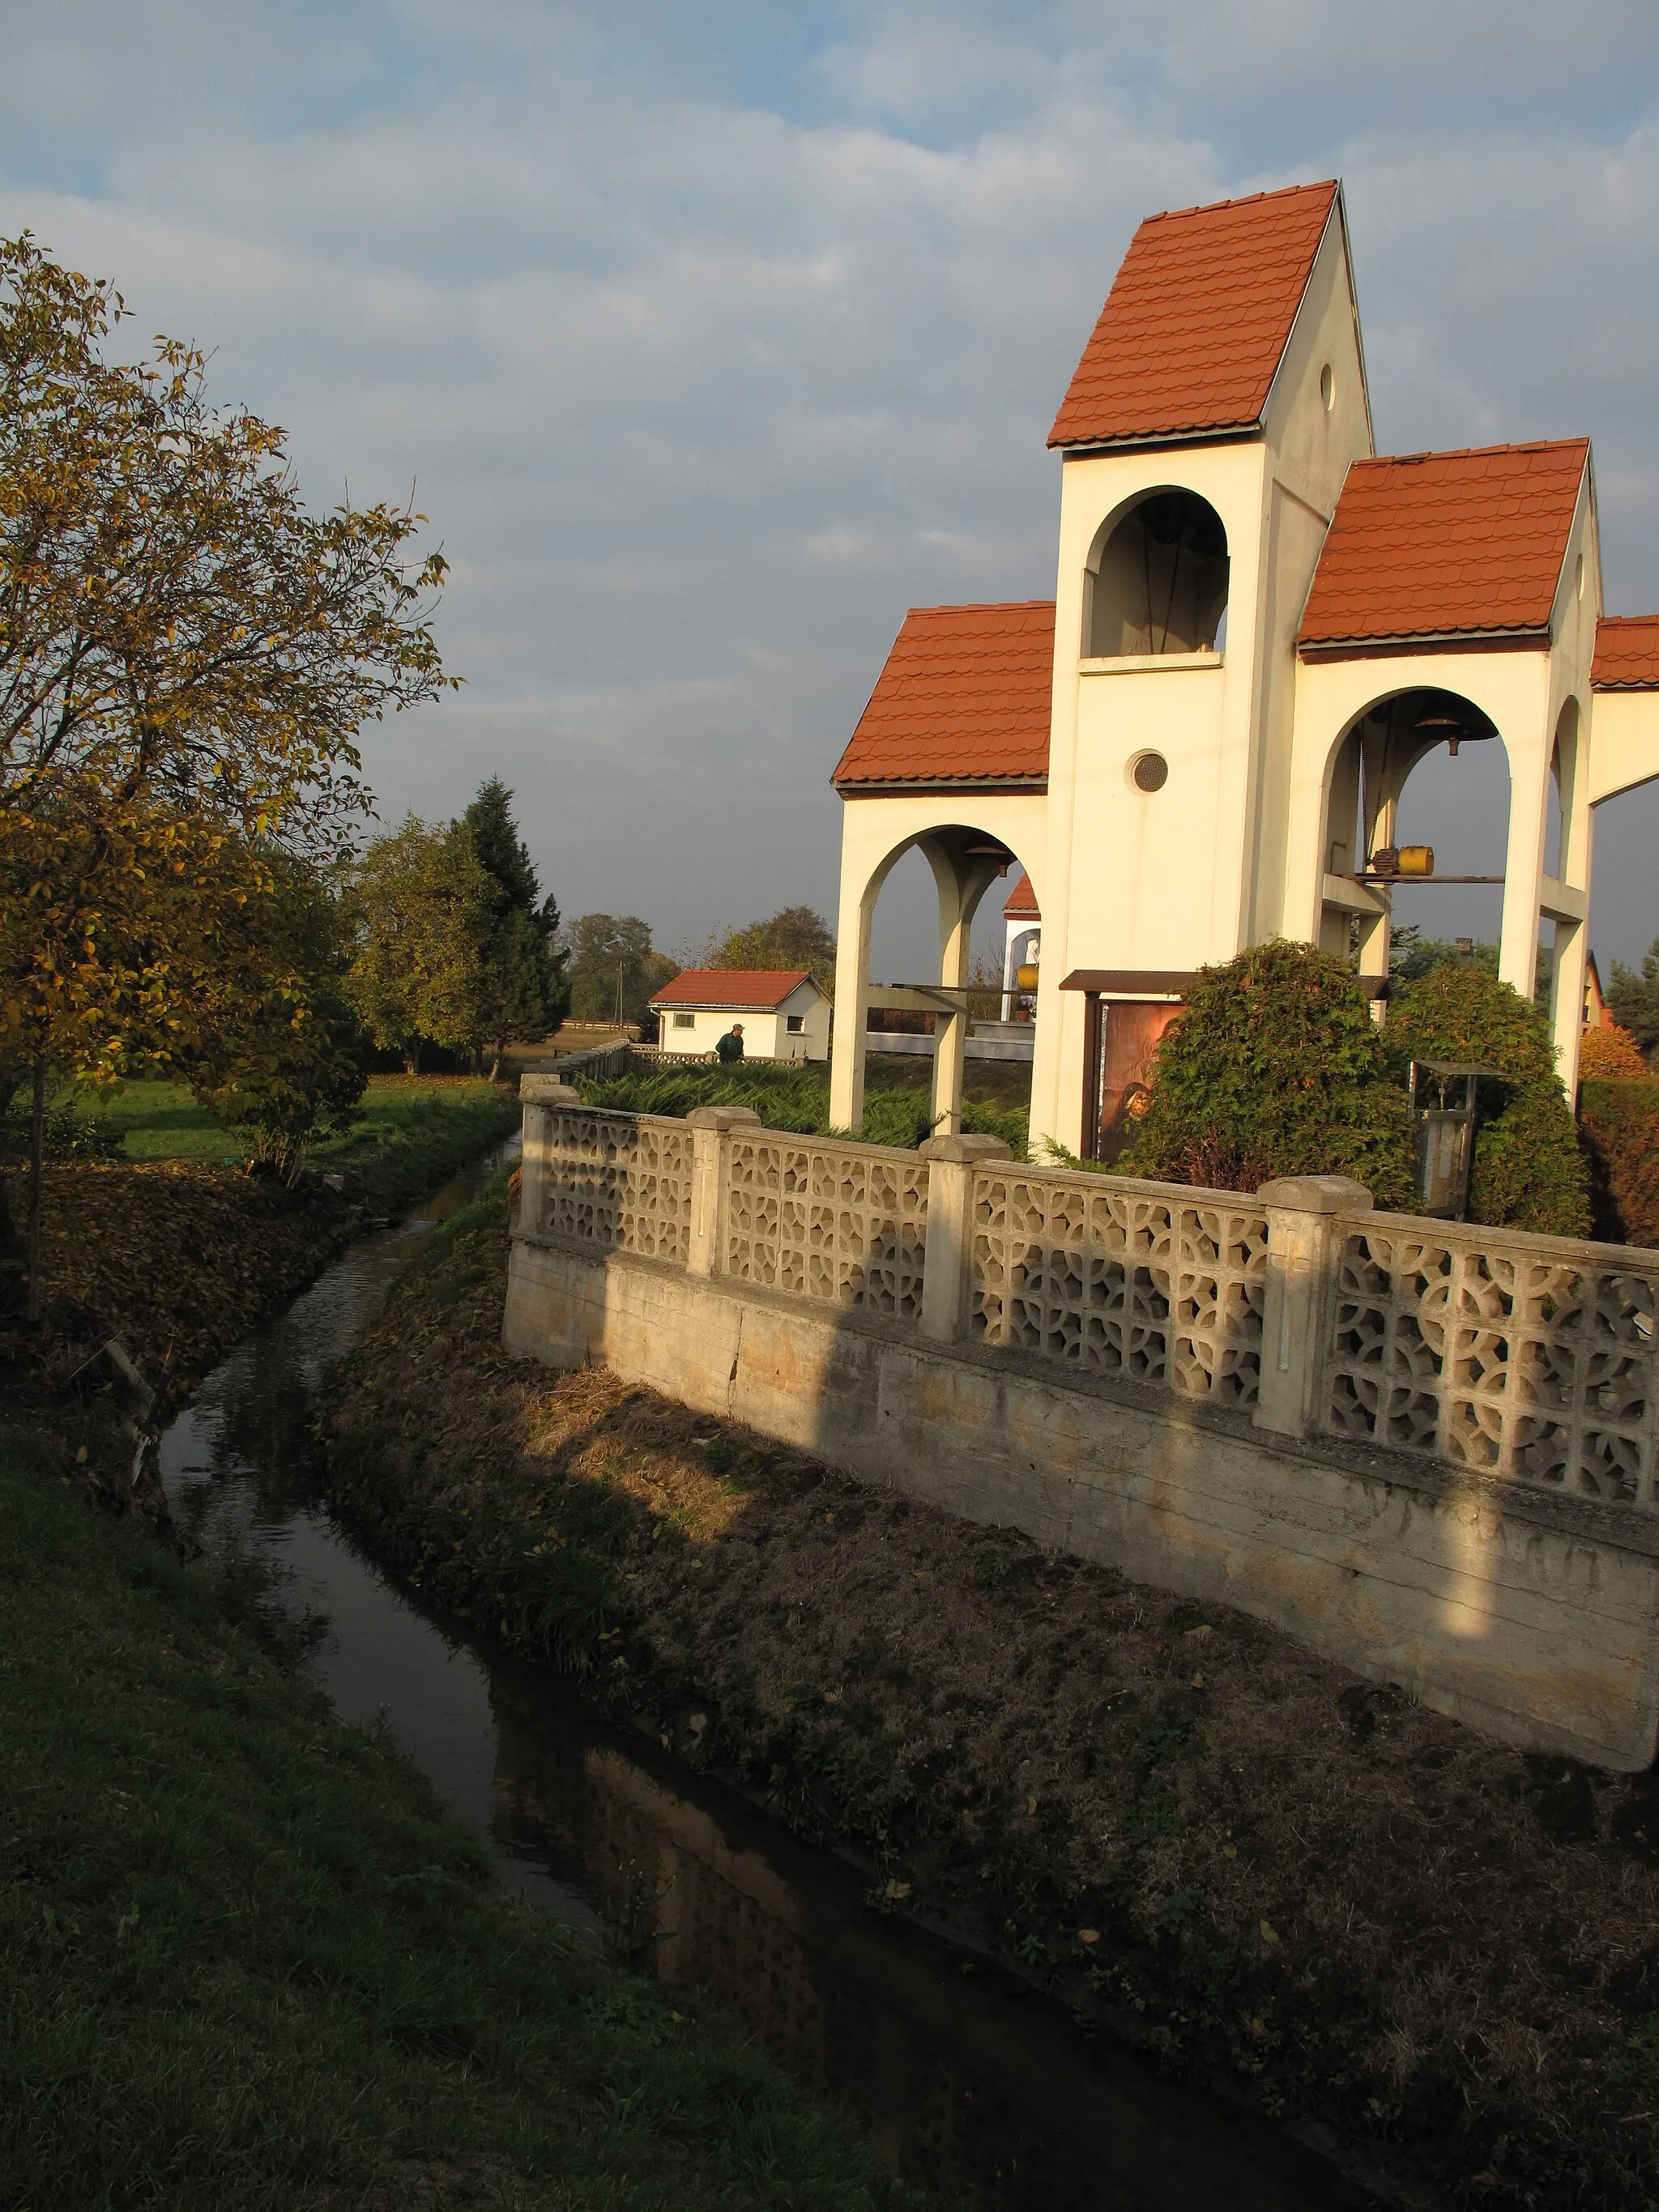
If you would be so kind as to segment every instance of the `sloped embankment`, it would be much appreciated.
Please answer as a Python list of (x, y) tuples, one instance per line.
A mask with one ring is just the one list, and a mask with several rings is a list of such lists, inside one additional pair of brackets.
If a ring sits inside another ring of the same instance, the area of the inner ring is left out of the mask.
[(810, 1459), (592, 1370), (557, 1378), (499, 1351), (507, 1232), (499, 1202), (451, 1223), (398, 1288), (335, 1401), (328, 1478), (337, 1508), (429, 1602), (461, 1611), (520, 1650), (580, 1673), (597, 1700), (750, 1790), (805, 1835), (865, 1856), (874, 1905), (913, 1912), (995, 1948), (1183, 2071), (1341, 2139), (1356, 2168), (1414, 2203), (1646, 2206), (1659, 2185), (1659, 1794), (1652, 1776), (1623, 1779), (1515, 1753), (1336, 1669), (1247, 1616), (1205, 1608), (855, 1482)]

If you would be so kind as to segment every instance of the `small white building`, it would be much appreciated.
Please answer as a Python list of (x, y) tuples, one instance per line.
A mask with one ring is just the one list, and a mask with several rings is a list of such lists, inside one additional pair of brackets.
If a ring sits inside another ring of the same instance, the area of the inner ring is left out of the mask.
[(659, 1046), (666, 1053), (713, 1054), (718, 1039), (740, 1023), (745, 1059), (788, 1061), (825, 1060), (830, 1054), (831, 1001), (805, 970), (684, 969), (648, 1002), (659, 1018)]

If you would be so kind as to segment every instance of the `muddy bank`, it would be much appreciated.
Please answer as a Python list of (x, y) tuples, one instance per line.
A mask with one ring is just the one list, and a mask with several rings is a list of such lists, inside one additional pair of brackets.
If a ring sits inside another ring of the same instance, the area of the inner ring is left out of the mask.
[(860, 1486), (808, 1459), (592, 1371), (560, 1379), (505, 1359), (498, 1346), (506, 1239), (499, 1207), (460, 1218), (404, 1283), (356, 1361), (334, 1413), (331, 1484), (337, 1506), (428, 1600), (462, 1609), (521, 1651), (578, 1673), (594, 1698), (685, 1757), (736, 1779), (807, 1837), (852, 1854), (866, 1869), (871, 1907), (911, 1915), (980, 1943), (1139, 2043), (1174, 2074), (1215, 2085), (1330, 2143), (1372, 2183), (1411, 2202), (1555, 2206), (1648, 2204), (1659, 2179), (1653, 2111), (1659, 2096), (1659, 1802), (1651, 1778), (1618, 1778), (1515, 1753), (1315, 1659), (1285, 1636)]

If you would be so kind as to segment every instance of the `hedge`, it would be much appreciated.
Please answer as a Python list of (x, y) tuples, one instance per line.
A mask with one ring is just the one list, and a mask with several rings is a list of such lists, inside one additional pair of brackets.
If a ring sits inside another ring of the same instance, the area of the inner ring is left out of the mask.
[(1659, 1248), (1659, 1078), (1587, 1079), (1580, 1085), (1579, 1131), (1589, 1168), (1591, 1203), (1596, 1237), (1609, 1242)]

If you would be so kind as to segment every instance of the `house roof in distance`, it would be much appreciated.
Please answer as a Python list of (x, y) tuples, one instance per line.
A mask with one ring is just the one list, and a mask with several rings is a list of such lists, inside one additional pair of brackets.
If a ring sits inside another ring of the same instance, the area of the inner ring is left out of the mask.
[(1331, 180), (1148, 217), (1136, 231), (1048, 435), (1049, 446), (1070, 447), (1249, 429), (1259, 424), (1340, 188)]
[(653, 995), (649, 1003), (653, 1007), (764, 1012), (775, 1012), (794, 990), (811, 980), (807, 970), (692, 969), (684, 970)]
[(1041, 921), (1040, 910), (1027, 872), (1022, 872), (1003, 907), (1005, 919), (1021, 921)]
[(1603, 618), (1598, 622), (1591, 678), (1592, 689), (1601, 690), (1659, 689), (1659, 615)]
[(1579, 440), (1361, 460), (1351, 465), (1314, 576), (1297, 641), (1301, 650), (1410, 642), (1444, 637), (1547, 637), (1589, 451), (1589, 441)]
[(870, 699), (830, 780), (842, 791), (950, 785), (1046, 788), (1055, 618), (1053, 601), (910, 609)]

